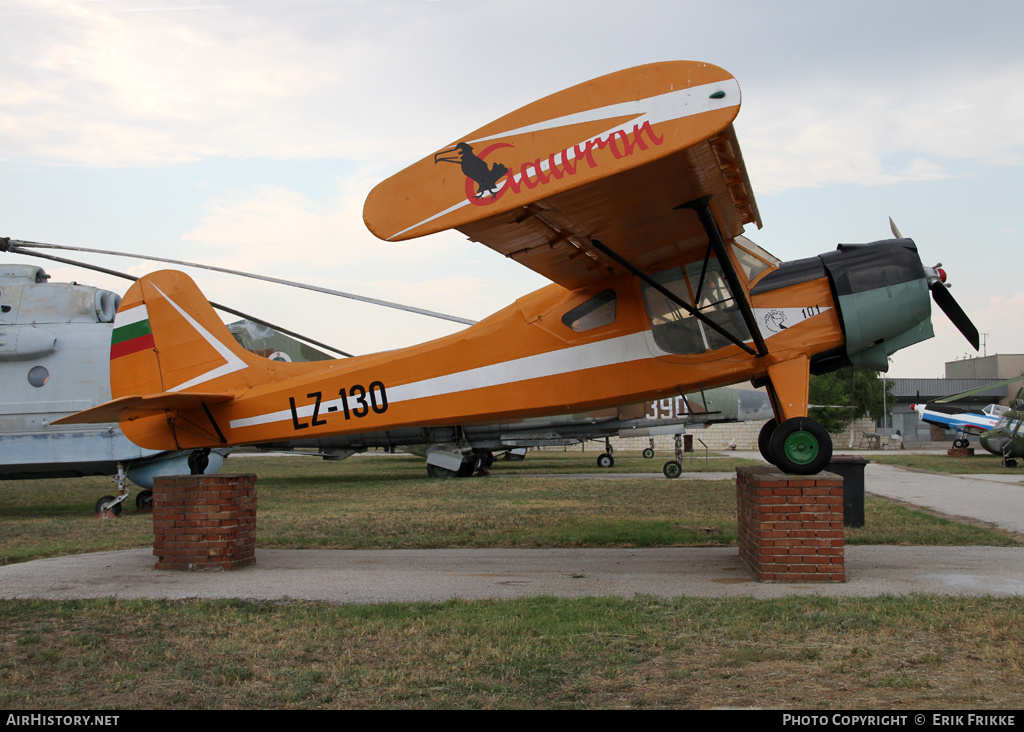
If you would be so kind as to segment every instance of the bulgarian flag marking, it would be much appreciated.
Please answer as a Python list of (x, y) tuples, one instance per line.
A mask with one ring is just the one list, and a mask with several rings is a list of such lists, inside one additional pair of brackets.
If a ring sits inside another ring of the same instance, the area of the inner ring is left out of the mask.
[(155, 347), (155, 345), (145, 304), (140, 304), (125, 311), (117, 313), (112, 334), (110, 359), (113, 360), (120, 357)]

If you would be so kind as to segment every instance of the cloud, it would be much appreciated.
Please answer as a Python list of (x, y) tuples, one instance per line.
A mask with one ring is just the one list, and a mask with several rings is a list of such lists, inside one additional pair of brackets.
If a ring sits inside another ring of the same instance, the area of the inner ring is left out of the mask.
[(915, 180), (932, 180), (971, 173), (983, 166), (1019, 166), (1024, 163), (1024, 91), (1017, 82), (1024, 73), (1024, 63), (1017, 61), (1001, 67), (984, 69), (961, 63), (956, 72), (932, 68), (927, 75), (901, 74), (898, 84), (880, 85), (875, 77), (867, 79), (848, 73), (830, 79), (827, 85), (820, 79), (802, 79), (803, 84), (777, 83), (746, 102), (737, 123), (745, 156), (759, 194), (764, 195), (795, 188), (843, 184), (875, 186)]

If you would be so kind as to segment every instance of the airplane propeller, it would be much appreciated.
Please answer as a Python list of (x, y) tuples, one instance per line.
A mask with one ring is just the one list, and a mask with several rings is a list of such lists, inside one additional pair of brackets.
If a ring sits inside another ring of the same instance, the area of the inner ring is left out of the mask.
[[(953, 324), (967, 339), (976, 351), (980, 349), (980, 334), (976, 327), (954, 298), (949, 292), (950, 284), (946, 283), (946, 273), (941, 267), (941, 262), (932, 267), (925, 267), (926, 276), (933, 300), (939, 308), (943, 311)], [(890, 216), (889, 220), (891, 230), (896, 238), (903, 238), (894, 222)]]

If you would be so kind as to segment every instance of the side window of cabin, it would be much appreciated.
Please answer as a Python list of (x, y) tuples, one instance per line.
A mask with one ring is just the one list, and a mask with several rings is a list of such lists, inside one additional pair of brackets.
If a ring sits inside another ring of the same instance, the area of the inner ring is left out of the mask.
[[(643, 293), (655, 341), (662, 350), (678, 354), (700, 353), (705, 350), (697, 319), (675, 302), (648, 284), (644, 284)], [(652, 275), (652, 279), (681, 300), (689, 305), (693, 302), (682, 268), (677, 267)]]
[(562, 323), (576, 332), (583, 332), (614, 323), (616, 316), (616, 292), (610, 289), (602, 292), (566, 313), (562, 318)]
[[(706, 318), (740, 340), (747, 340), (750, 336), (736, 301), (727, 284), (717, 259), (709, 258), (706, 268), (703, 260), (688, 264), (685, 273), (679, 266), (651, 276), (655, 281), (688, 305), (693, 306)], [(677, 354), (696, 354), (730, 345), (729, 340), (653, 287), (645, 283), (643, 291), (655, 341), (666, 352)]]

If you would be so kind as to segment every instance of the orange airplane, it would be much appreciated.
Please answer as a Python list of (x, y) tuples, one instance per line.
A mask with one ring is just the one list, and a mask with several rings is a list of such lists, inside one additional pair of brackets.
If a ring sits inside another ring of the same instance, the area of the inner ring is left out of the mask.
[(458, 439), (462, 426), (537, 416), (576, 413), (747, 381), (767, 386), (775, 416), (762, 431), (759, 444), (766, 459), (788, 473), (815, 474), (831, 460), (831, 439), (808, 415), (808, 376), (851, 364), (885, 371), (891, 353), (932, 336), (929, 292), (977, 349), (979, 334), (944, 288), (942, 270), (922, 266), (913, 240), (901, 238), (854, 246), (784, 264), (742, 236), (745, 226), (761, 223), (732, 123), (741, 105), (738, 83), (727, 71), (705, 63), (678, 61), (636, 67), (601, 77), (541, 99), (462, 137), (378, 185), (367, 197), (363, 218), (373, 234), (387, 241), (405, 240), (452, 228), (549, 278), (553, 283), (456, 334), (404, 349), (336, 361), (287, 363), (266, 360), (241, 349), (188, 276), (166, 270), (142, 278), (127, 291), (116, 317), (110, 371), (113, 400), (60, 422), (117, 421), (135, 444), (158, 450), (190, 450), (419, 428), (429, 449), (448, 458), (470, 452)]

